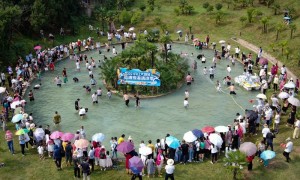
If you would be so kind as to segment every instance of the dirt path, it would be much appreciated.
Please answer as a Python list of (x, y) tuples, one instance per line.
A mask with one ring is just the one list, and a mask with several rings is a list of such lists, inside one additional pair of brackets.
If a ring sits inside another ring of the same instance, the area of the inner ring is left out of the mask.
[[(258, 52), (259, 51), (259, 47), (255, 46), (255, 45), (248, 42), (242, 39), (236, 38), (231, 38), (232, 40), (246, 48), (254, 52)], [(263, 57), (264, 57), (269, 60), (272, 64), (274, 64), (278, 63), (278, 66), (281, 67), (282, 67), (283, 63), (278, 60), (274, 57), (265, 51), (263, 51)], [(288, 77), (290, 78), (291, 76), (295, 81), (297, 78), (297, 76), (287, 68)]]

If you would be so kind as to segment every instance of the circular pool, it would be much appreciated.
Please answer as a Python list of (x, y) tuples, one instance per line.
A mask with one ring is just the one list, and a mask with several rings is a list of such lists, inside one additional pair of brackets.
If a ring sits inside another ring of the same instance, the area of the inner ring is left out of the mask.
[[(198, 67), (197, 71), (191, 70), (191, 74), (195, 80), (189, 88), (184, 84), (181, 88), (170, 94), (161, 97), (141, 100), (141, 108), (135, 109), (135, 100), (131, 99), (127, 108), (122, 98), (114, 94), (110, 100), (106, 96), (106, 90), (99, 75), (100, 69), (97, 68), (93, 70), (95, 78), (97, 81), (97, 87), (91, 88), (94, 93), (99, 86), (103, 89), (103, 96), (97, 105), (92, 104), (91, 94), (87, 94), (82, 86), (89, 85), (89, 80), (88, 71), (85, 67), (85, 63), (81, 63), (81, 72), (77, 72), (74, 60), (67, 59), (57, 63), (55, 71), (43, 73), (41, 83), (43, 84), (39, 90), (34, 90), (35, 102), (28, 102), (26, 108), (26, 112), (32, 112), (35, 122), (40, 125), (44, 125), (49, 124), (54, 130), (52, 119), (55, 111), (58, 111), (62, 118), (59, 129), (65, 132), (74, 132), (79, 129), (83, 125), (89, 138), (94, 134), (100, 132), (105, 134), (107, 138), (105, 144), (108, 144), (108, 140), (113, 136), (119, 137), (122, 133), (126, 134), (126, 137), (131, 136), (136, 143), (142, 140), (146, 141), (164, 137), (168, 132), (181, 140), (184, 133), (195, 128), (201, 128), (206, 125), (216, 126), (232, 123), (237, 112), (244, 113), (240, 106), (245, 109), (253, 107), (248, 100), (255, 97), (256, 93), (244, 90), (242, 87), (236, 86), (236, 96), (229, 95), (229, 91), (226, 86), (222, 84), (222, 88), (225, 93), (217, 92), (215, 86), (217, 80), (222, 81), (227, 73), (226, 69), (227, 65), (232, 65), (229, 61), (222, 59), (217, 65), (214, 81), (211, 81), (207, 75), (203, 75), (203, 69), (205, 65), (208, 69), (212, 64), (213, 50), (196, 50), (192, 45), (173, 44), (172, 49), (173, 53), (187, 53), (186, 59), (191, 66), (194, 60), (198, 61)], [(63, 68), (67, 68), (69, 81), (60, 88), (56, 86), (53, 80), (57, 75), (61, 76)], [(80, 106), (85, 107), (89, 109), (86, 117), (82, 121), (74, 108), (74, 101), (80, 97)], [(111, 52), (103, 52), (101, 55), (96, 51), (85, 52), (89, 57), (93, 57), (97, 63), (99, 59), (103, 60), (103, 55), (109, 57), (113, 56)], [(234, 77), (242, 74), (243, 68), (241, 64), (237, 63), (232, 68), (231, 76)], [(190, 92), (189, 105), (187, 109), (183, 107), (184, 92), (187, 88)], [(196, 57), (199, 53), (205, 54), (207, 60), (206, 64), (202, 64)], [(80, 81), (74, 84), (72, 78), (77, 77)], [(117, 51), (121, 53), (121, 46), (116, 46)], [(38, 80), (33, 80), (32, 85), (40, 83)]]

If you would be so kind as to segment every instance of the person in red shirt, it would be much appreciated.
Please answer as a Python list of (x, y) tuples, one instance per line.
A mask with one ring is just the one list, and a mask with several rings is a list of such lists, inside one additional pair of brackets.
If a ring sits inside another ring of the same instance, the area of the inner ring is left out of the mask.
[(186, 81), (187, 85), (191, 85), (192, 79), (192, 77), (189, 72), (188, 75), (186, 77)]

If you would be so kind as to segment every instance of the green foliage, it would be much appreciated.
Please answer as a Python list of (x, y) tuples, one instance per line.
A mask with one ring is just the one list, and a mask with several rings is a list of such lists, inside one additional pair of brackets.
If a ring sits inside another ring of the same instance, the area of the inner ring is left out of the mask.
[(289, 24), (290, 34), (290, 38), (293, 39), (293, 34), (296, 30), (297, 28), (296, 24)]
[(139, 7), (140, 10), (143, 11), (146, 9), (146, 5), (145, 4), (141, 4)]
[(139, 11), (135, 11), (132, 16), (131, 19), (131, 24), (136, 24), (142, 21), (144, 17), (143, 18), (142, 12), (138, 10)]
[(218, 10), (218, 11), (222, 9), (223, 5), (221, 3), (217, 3), (215, 6), (216, 10)]
[(266, 16), (265, 17), (261, 17), (263, 18), (259, 21), (261, 22), (263, 26), (262, 31), (263, 33), (267, 33), (268, 31), (268, 25), (270, 21), (270, 18)]
[(244, 25), (244, 23), (247, 19), (247, 17), (246, 16), (242, 16), (238, 19), (242, 22), (242, 25)]
[(178, 17), (180, 14), (180, 9), (176, 7), (175, 9), (174, 7), (174, 12)]
[(203, 6), (202, 7), (206, 9), (211, 5), (207, 2), (203, 3)]
[(147, 0), (148, 8), (152, 11), (154, 11), (155, 4), (155, 0)]
[(214, 10), (214, 6), (210, 5), (206, 8), (206, 10), (208, 13), (213, 11)]
[(247, 10), (247, 18), (249, 23), (252, 23), (253, 22), (253, 18), (255, 14), (255, 12), (256, 12), (254, 8), (251, 8)]
[(286, 28), (284, 24), (282, 23), (277, 23), (275, 28), (276, 30), (276, 40), (280, 39), (279, 38), (279, 33), (285, 30)]
[(45, 25), (47, 19), (46, 18), (44, 14), (45, 14), (45, 10), (46, 10), (45, 6), (42, 2), (42, 0), (36, 0), (33, 5), (32, 10), (32, 12), (30, 17), (30, 21), (31, 25), (35, 31), (37, 31), (42, 27)]
[(216, 24), (218, 24), (224, 19), (225, 13), (221, 11), (217, 11), (216, 16), (215, 14), (215, 18)]
[(131, 16), (132, 18), (131, 12), (127, 11), (128, 10), (123, 10), (119, 15), (119, 19), (120, 23), (125, 24), (127, 24), (131, 22)]
[(241, 173), (241, 167), (247, 164), (246, 159), (246, 155), (243, 153), (239, 151), (232, 151), (227, 154), (228, 157), (223, 159), (227, 166), (226, 167), (226, 168), (233, 172), (233, 178), (234, 180), (237, 179), (238, 175), (242, 174)]
[(277, 13), (280, 9), (281, 7), (279, 3), (274, 3), (271, 7), (274, 11), (274, 15), (277, 15)]

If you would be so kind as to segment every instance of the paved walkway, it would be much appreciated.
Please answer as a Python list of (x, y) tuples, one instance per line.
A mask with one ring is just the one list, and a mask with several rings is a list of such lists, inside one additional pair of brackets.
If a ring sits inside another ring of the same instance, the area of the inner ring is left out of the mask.
[[(258, 52), (259, 51), (259, 47), (255, 46), (255, 45), (248, 42), (242, 39), (236, 38), (231, 38), (232, 40), (248, 49), (254, 52)], [(272, 64), (276, 64), (277, 63), (279, 67), (282, 67), (283, 65), (283, 63), (278, 60), (274, 57), (265, 51), (263, 51), (263, 57), (264, 57), (269, 60)], [(291, 76), (294, 80), (294, 82), (297, 78), (297, 76), (287, 68), (288, 77), (290, 78)]]

